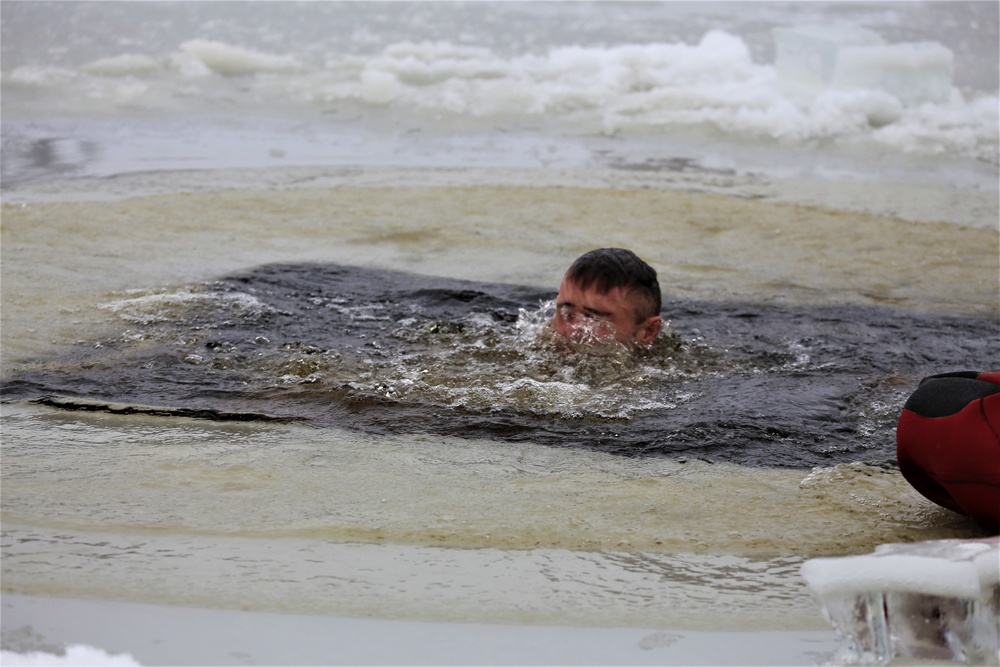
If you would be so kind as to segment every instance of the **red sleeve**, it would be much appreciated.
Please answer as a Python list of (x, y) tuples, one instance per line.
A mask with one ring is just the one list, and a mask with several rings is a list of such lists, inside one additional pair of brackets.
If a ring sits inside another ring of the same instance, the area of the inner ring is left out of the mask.
[(976, 379), (994, 384), (1000, 385), (1000, 372), (988, 372), (979, 374)]

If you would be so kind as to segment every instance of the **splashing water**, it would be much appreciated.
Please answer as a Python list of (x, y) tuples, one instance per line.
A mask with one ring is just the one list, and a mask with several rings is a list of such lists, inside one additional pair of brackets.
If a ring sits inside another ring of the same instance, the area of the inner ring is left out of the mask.
[(56, 395), (64, 408), (69, 398), (181, 409), (216, 418), (291, 419), (378, 433), (425, 432), (592, 448), (617, 454), (687, 456), (755, 465), (808, 466), (853, 462), (891, 463), (894, 417), (905, 398), (907, 366), (918, 367), (930, 356), (957, 367), (985, 357), (992, 324), (985, 320), (850, 306), (786, 308), (668, 301), (666, 309), (684, 322), (676, 332), (671, 326), (647, 349), (631, 350), (617, 343), (587, 344), (566, 340), (553, 331), (551, 294), (533, 288), (453, 280), (341, 266), (304, 264), (266, 266), (205, 284), (125, 294), (105, 306), (129, 326), (99, 341), (84, 341), (69, 352), (24, 364), (3, 386), (8, 396), (30, 398)]

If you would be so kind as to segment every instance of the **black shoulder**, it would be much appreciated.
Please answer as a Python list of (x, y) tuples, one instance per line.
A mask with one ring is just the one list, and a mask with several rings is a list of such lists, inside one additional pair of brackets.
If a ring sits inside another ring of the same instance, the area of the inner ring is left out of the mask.
[(903, 408), (925, 418), (933, 418), (949, 416), (962, 410), (970, 403), (996, 393), (1000, 393), (1000, 385), (976, 379), (978, 372), (957, 372), (925, 377), (905, 404)]

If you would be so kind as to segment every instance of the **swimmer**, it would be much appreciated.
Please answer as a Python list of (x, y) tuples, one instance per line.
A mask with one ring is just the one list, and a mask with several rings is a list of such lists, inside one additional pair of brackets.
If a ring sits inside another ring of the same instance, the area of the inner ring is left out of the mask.
[(588, 252), (577, 259), (568, 269), (560, 285), (552, 324), (557, 334), (575, 343), (602, 343), (617, 342), (628, 347), (650, 347), (661, 331), (663, 322), (660, 316), (661, 294), (655, 270), (631, 251), (618, 248), (603, 248)]

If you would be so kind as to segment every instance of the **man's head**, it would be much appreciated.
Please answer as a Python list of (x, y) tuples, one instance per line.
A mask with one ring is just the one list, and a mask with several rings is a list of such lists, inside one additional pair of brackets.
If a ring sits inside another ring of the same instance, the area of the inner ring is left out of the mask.
[(567, 271), (560, 286), (553, 323), (556, 332), (572, 341), (583, 342), (592, 341), (605, 342), (616, 341), (628, 345), (651, 345), (661, 330), (661, 294), (655, 270), (629, 250), (617, 248), (603, 248), (588, 252), (576, 260)]

